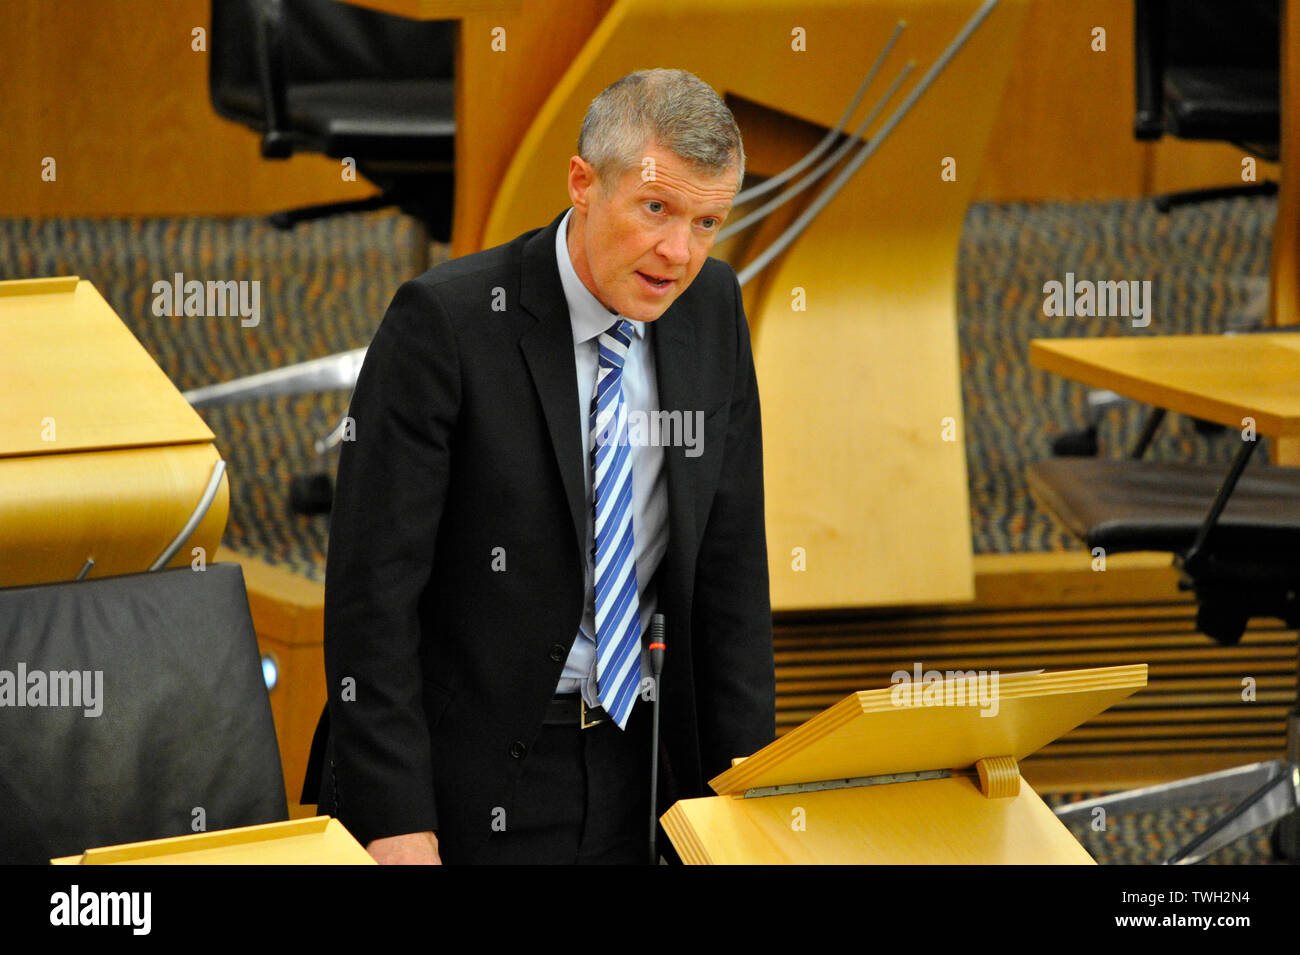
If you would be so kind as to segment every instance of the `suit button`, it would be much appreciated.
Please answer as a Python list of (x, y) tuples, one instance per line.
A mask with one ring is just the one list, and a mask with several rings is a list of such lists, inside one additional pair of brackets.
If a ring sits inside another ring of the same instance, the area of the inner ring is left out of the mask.
[(516, 740), (512, 743), (509, 750), (510, 754), (513, 758), (520, 759), (526, 755), (527, 749), (526, 745), (521, 741)]
[(554, 662), (562, 662), (566, 657), (565, 649), (562, 645), (556, 644), (551, 647), (549, 655), (550, 659)]

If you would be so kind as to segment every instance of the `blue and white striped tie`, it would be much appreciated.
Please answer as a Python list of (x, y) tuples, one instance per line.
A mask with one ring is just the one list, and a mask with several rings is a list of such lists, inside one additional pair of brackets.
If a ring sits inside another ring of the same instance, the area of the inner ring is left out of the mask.
[(596, 673), (600, 703), (621, 729), (625, 727), (641, 680), (639, 603), (632, 518), (632, 463), (628, 440), (628, 410), (622, 387), (623, 367), (634, 332), (630, 321), (622, 319), (599, 336), (597, 381), (591, 414), (595, 556), (595, 614), (597, 650)]

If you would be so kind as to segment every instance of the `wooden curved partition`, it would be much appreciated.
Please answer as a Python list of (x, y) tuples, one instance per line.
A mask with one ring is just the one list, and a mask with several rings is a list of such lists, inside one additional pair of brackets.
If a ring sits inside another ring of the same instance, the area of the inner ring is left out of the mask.
[[(6, 410), (0, 418), (0, 587), (73, 580), (92, 559), (87, 575), (95, 578), (147, 571), (180, 532), (200, 502), (221, 457), (213, 443), (215, 437), (90, 282), (68, 277), (0, 282), (0, 398)], [(166, 566), (179, 568), (194, 563), (193, 548), (203, 547), (203, 562), (213, 559), (226, 525), (229, 502), (229, 479), (223, 474), (209, 508)]]
[[(764, 415), (768, 536), (773, 608), (783, 610), (966, 600), (974, 596), (956, 322), (956, 258), (961, 225), (1000, 102), (1024, 14), (1025, 0), (1002, 0), (883, 144), (795, 243), (746, 290)], [(917, 69), (880, 116), (886, 118), (978, 8), (977, 0), (869, 0), (853, 4), (780, 0), (623, 0), (611, 8), (542, 107), (502, 180), (480, 244), (489, 247), (548, 221), (567, 204), (564, 175), (584, 112), (592, 98), (616, 78), (641, 67), (668, 66), (691, 70), (729, 99), (739, 116), (752, 171), (771, 176), (790, 153), (786, 135), (809, 142), (835, 124), (900, 18), (907, 26), (852, 122), (856, 123), (909, 59)], [(769, 226), (760, 239), (731, 242), (715, 251), (739, 270), (777, 229)], [(819, 191), (817, 186), (791, 205), (787, 219)]]

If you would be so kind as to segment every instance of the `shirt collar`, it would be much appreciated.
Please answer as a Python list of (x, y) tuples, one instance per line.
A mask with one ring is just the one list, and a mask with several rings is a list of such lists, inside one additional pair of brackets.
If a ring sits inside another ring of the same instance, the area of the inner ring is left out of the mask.
[[(560, 222), (556, 237), (556, 259), (562, 285), (569, 309), (574, 343), (579, 344), (595, 338), (610, 328), (620, 316), (609, 311), (586, 286), (578, 276), (570, 258), (567, 246), (567, 227), (573, 211), (571, 207)], [(645, 323), (628, 319), (637, 337), (645, 338)]]

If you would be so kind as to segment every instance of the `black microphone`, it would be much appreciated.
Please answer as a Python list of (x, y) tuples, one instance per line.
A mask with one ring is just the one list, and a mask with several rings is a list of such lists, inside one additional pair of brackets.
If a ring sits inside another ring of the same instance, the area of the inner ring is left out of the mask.
[(659, 740), (660, 685), (665, 649), (664, 635), (666, 630), (663, 613), (654, 613), (652, 617), (650, 630), (649, 659), (653, 680), (651, 758), (650, 793), (649, 864), (654, 865), (658, 864), (658, 855), (656, 849), (658, 820), (656, 811)]

